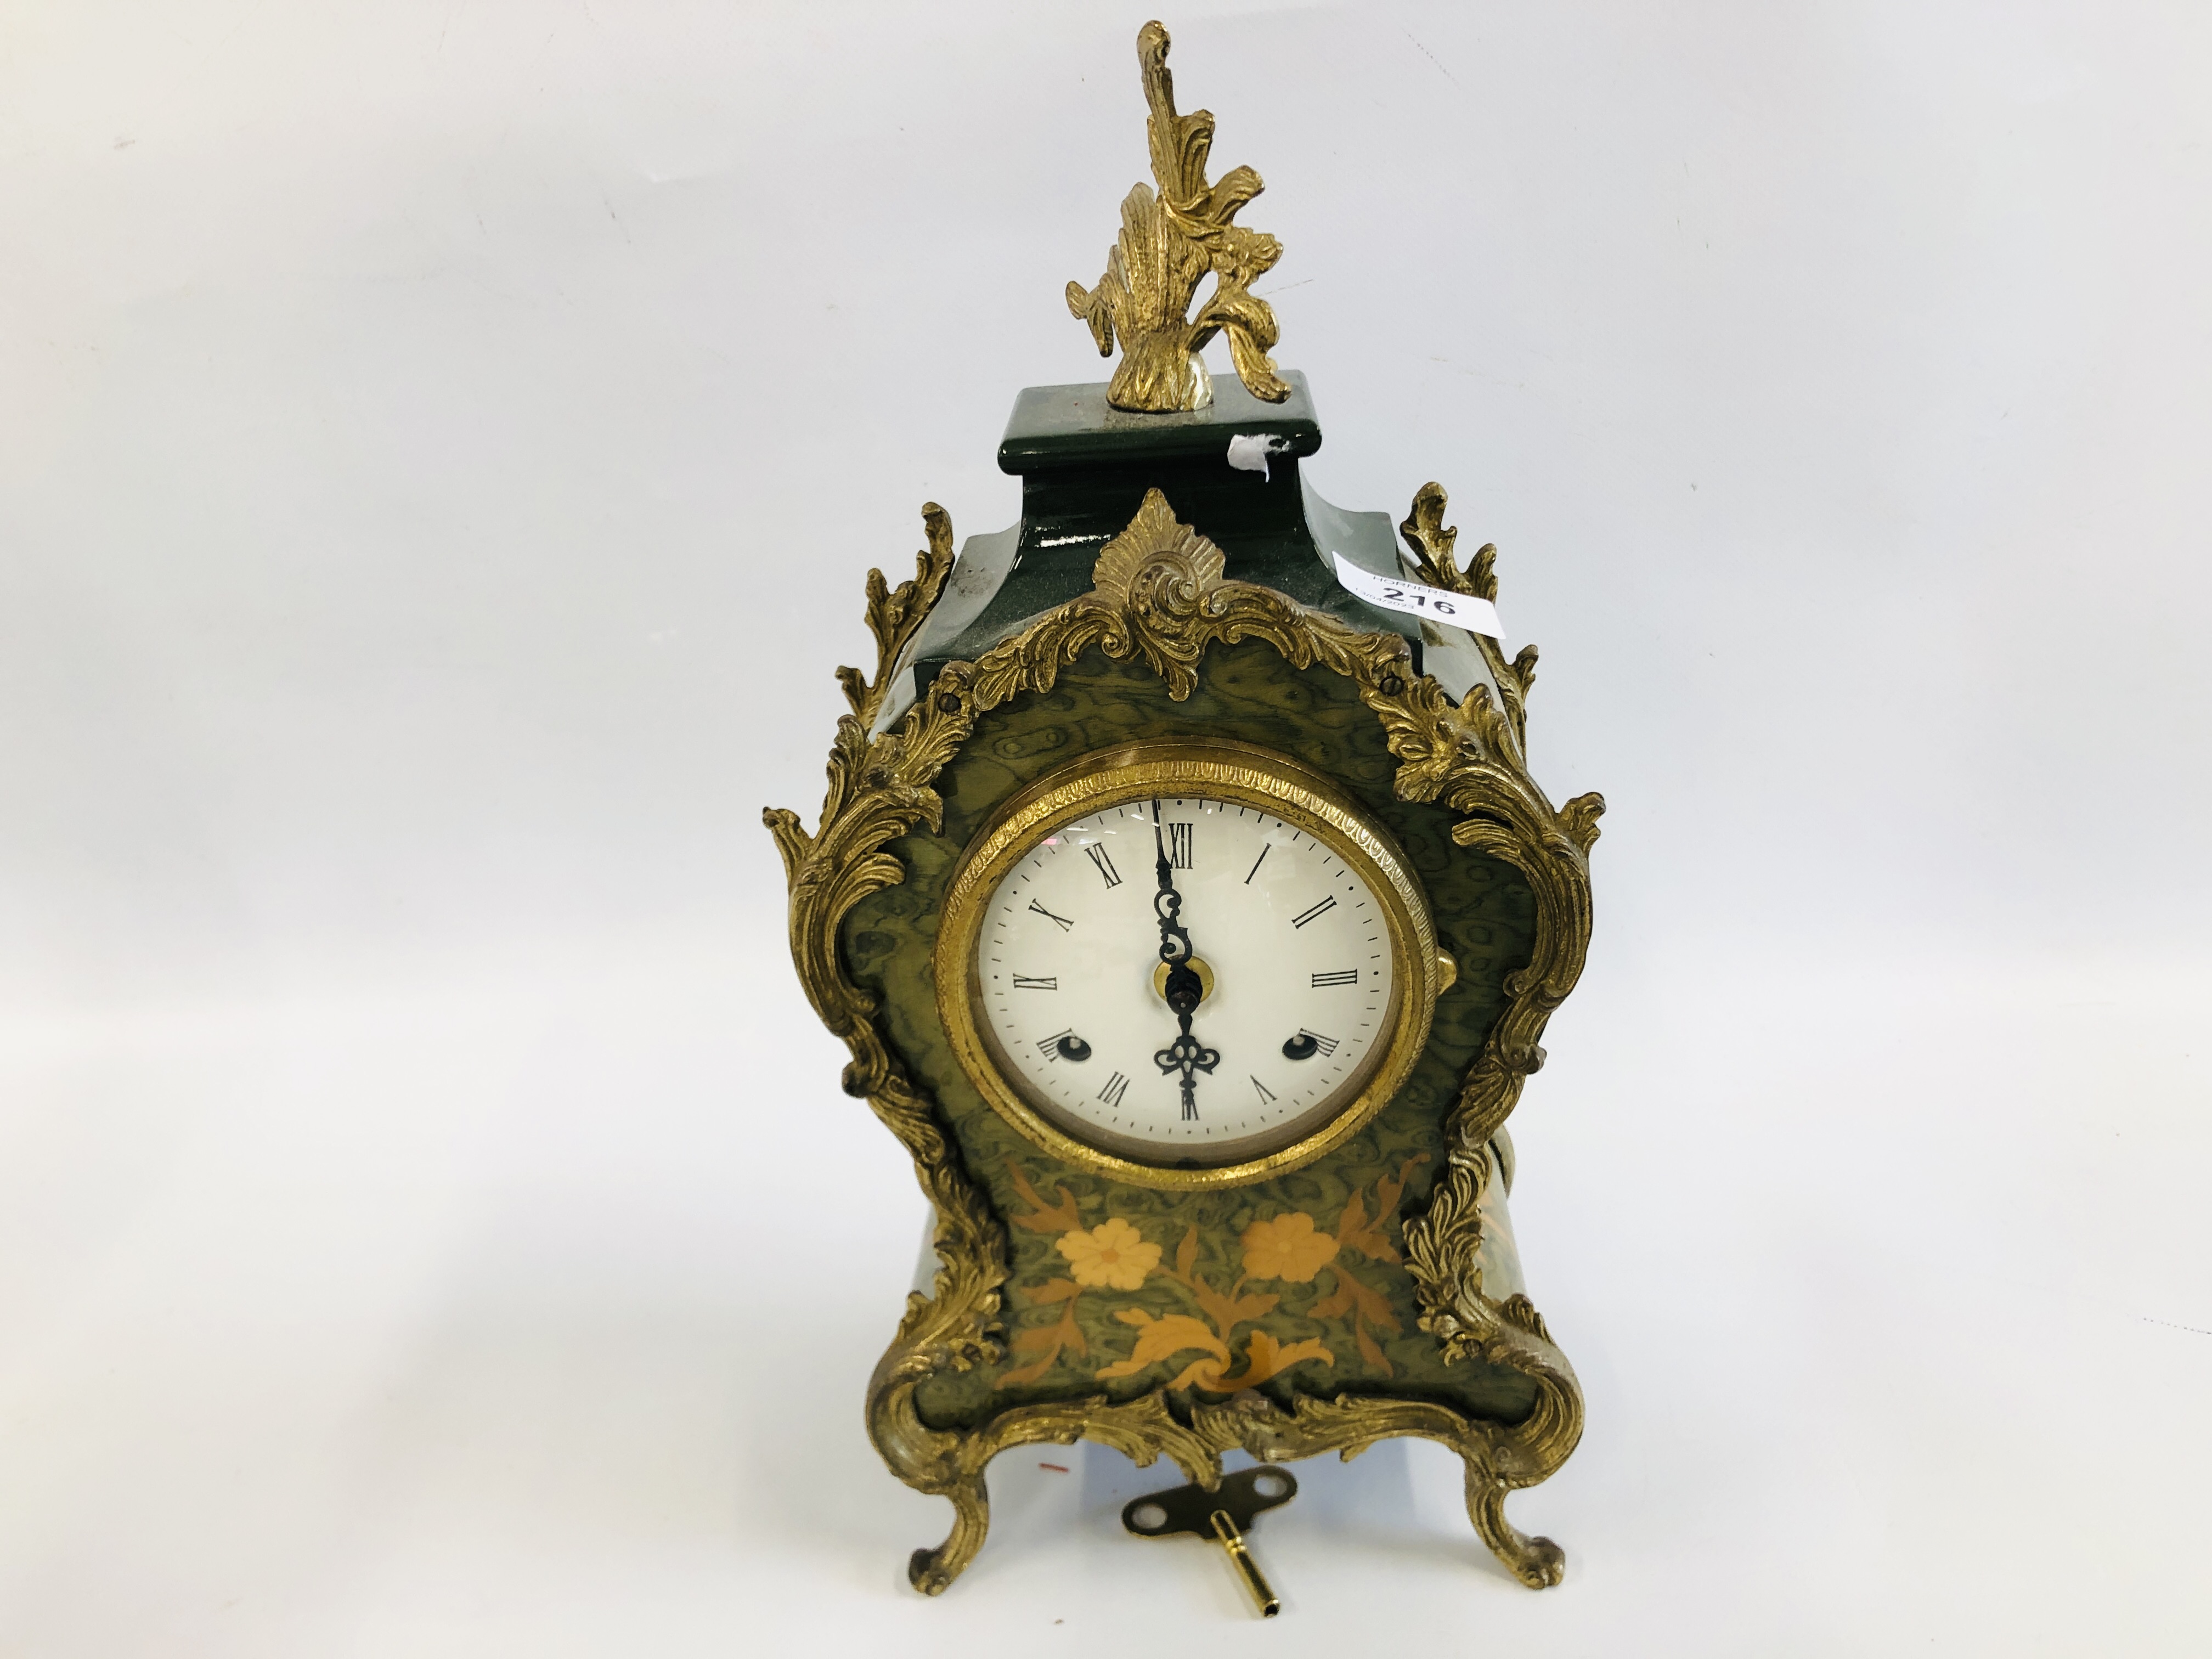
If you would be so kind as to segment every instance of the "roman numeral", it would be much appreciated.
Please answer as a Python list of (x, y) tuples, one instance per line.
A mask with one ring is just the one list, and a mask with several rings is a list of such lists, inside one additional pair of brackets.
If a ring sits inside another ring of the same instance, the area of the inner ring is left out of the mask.
[(1183, 1102), (1182, 1117), (1184, 1121), (1194, 1121), (1198, 1120), (1199, 1115), (1195, 1103), (1194, 1097), (1187, 1094)]
[(1013, 988), (1034, 989), (1057, 992), (1057, 976), (1040, 977), (1029, 977), (1016, 974), (1012, 979)]
[(1264, 844), (1259, 856), (1255, 862), (1244, 880), (1243, 884), (1249, 884), (1255, 875), (1272, 848), (1272, 843)]
[(1253, 1083), (1257, 1092), (1259, 1102), (1262, 1105), (1273, 1103), (1278, 1098), (1254, 1075), (1250, 1079)]
[(1328, 986), (1357, 984), (1359, 970), (1356, 969), (1316, 973), (1311, 975), (1311, 985), (1316, 988)]
[(1292, 919), (1293, 928), (1300, 928), (1336, 906), (1336, 901), (1333, 896), (1329, 896)]
[(1170, 864), (1172, 868), (1188, 870), (1193, 867), (1194, 824), (1188, 823), (1170, 823), (1164, 826), (1167, 831)]
[(1332, 1055), (1339, 1045), (1339, 1040), (1300, 1028), (1299, 1037), (1307, 1039), (1319, 1053), (1325, 1056)]
[(1097, 1097), (1109, 1107), (1118, 1107), (1127, 1088), (1129, 1079), (1116, 1070)]
[(1057, 1057), (1057, 1047), (1061, 1038), (1072, 1035), (1072, 1027), (1036, 1042), (1036, 1045), (1041, 1054), (1049, 1060)]
[(1044, 916), (1059, 926), (1063, 932), (1072, 929), (1073, 921), (1051, 912), (1033, 898), (1029, 907), (1030, 911)]
[(1109, 889), (1120, 885), (1121, 881), (1105, 848), (1102, 844), (1094, 843), (1085, 847), (1085, 851), (1103, 878), (1106, 887)]

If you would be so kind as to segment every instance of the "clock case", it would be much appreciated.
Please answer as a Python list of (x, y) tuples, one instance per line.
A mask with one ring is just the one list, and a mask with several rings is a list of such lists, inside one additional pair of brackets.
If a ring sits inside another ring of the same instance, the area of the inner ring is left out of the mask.
[[(1525, 1290), (1504, 1204), (1515, 1165), (1504, 1121), (1543, 1054), (1537, 1039), (1579, 975), (1591, 927), (1587, 857), (1602, 799), (1585, 794), (1555, 810), (1526, 769), (1523, 709), (1535, 652), (1506, 661), (1492, 641), (1370, 606), (1336, 583), (1329, 552), (1376, 572), (1494, 599), (1493, 549), (1458, 567), (1440, 487), (1425, 486), (1394, 543), (1387, 514), (1336, 510), (1300, 474), (1322, 439), (1302, 376), (1282, 404), (1264, 404), (1224, 380), (1209, 409), (1164, 415), (1112, 410), (1103, 385), (1029, 388), (1018, 397), (999, 462), (1024, 483), (1021, 521), (954, 551), (949, 517), (932, 503), (913, 580), (866, 583), (875, 671), (838, 670), (852, 709), (839, 720), (818, 829), (780, 809), (763, 815), (787, 863), (793, 960), (814, 1008), (852, 1052), (842, 1078), (906, 1146), (936, 1216), (934, 1279), (916, 1290), (867, 1390), (868, 1433), (897, 1477), (955, 1505), (951, 1535), (910, 1562), (915, 1586), (939, 1593), (973, 1559), (988, 1528), (987, 1463), (1013, 1445), (1094, 1439), (1146, 1464), (1164, 1455), (1210, 1488), (1229, 1449), (1283, 1461), (1413, 1434), (1444, 1443), (1462, 1459), (1476, 1532), (1523, 1583), (1556, 1583), (1564, 1552), (1506, 1521), (1504, 1495), (1546, 1479), (1575, 1448), (1583, 1419), (1579, 1386)], [(965, 850), (1005, 803), (1048, 774), (1133, 743), (1183, 738), (1250, 743), (1322, 775), (1396, 839), (1424, 890), (1438, 944), (1458, 966), (1407, 1080), (1371, 1121), (1306, 1164), (1245, 1184), (1195, 1191), (1127, 1183), (1042, 1148), (989, 1106), (963, 1070), (939, 1015), (932, 963), (943, 897)], [(1265, 472), (1229, 465), (1231, 437), (1273, 438)]]

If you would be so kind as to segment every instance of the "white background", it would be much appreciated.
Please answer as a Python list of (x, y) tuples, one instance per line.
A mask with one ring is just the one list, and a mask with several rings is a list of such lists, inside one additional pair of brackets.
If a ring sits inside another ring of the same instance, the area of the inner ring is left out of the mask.
[(949, 1515), (885, 1475), (860, 1431), (864, 1378), (898, 1315), (922, 1207), (896, 1144), (850, 1099), (784, 956), (782, 878), (758, 808), (813, 808), (868, 565), (908, 572), (925, 498), (975, 533), (1017, 516), (994, 449), (1017, 387), (1104, 376), (1059, 289), (1094, 279), (1144, 152), (1132, 6), (15, 1), (0, 23), (0, 1654), (48, 1656), (910, 1653), (1434, 1650), (1602, 1655), (2192, 1654), (2212, 1646), (2212, 1242), (2208, 1243), (2206, 459), (2212, 438), (2212, 24), (2186, 3), (1473, 5), (1267, 9), (1190, 3), (1169, 16), (1183, 105), (1218, 112), (1217, 167), (1251, 162), (1271, 185), (1244, 216), (1289, 250), (1266, 284), (1328, 434), (1310, 475), (1340, 506), (1401, 513), (1425, 479), (1446, 483), (1464, 547), (1497, 541), (1509, 643), (1541, 642), (1533, 754), (1553, 796), (1607, 792), (1594, 951), (1519, 1111), (1516, 1217), (1534, 1291), (1589, 1395), (1579, 1453), (1512, 1511), (1571, 1550), (1566, 1583), (1534, 1595), (1506, 1580), (1466, 1529), (1449, 1459), (1425, 1446), (1301, 1468), (1306, 1492), (1257, 1534), (1290, 1611), (1261, 1627), (1203, 1551), (1116, 1537), (1113, 1507), (1145, 1480), (1103, 1453), (1002, 1459), (999, 1529), (941, 1601), (906, 1589), (903, 1561)]

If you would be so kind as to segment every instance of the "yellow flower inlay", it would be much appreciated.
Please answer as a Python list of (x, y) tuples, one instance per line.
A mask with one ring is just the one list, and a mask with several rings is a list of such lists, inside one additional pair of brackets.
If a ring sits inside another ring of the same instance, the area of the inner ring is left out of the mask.
[(1250, 1278), (1275, 1278), (1296, 1283), (1310, 1282), (1319, 1269), (1335, 1257), (1339, 1246), (1335, 1237), (1316, 1232), (1312, 1217), (1304, 1212), (1291, 1212), (1248, 1225), (1242, 1236), (1243, 1272)]
[(1120, 1218), (1109, 1218), (1092, 1230), (1067, 1231), (1057, 1242), (1057, 1249), (1069, 1261), (1074, 1281), (1080, 1285), (1133, 1291), (1141, 1288), (1149, 1272), (1159, 1264), (1161, 1247), (1144, 1241), (1134, 1227)]

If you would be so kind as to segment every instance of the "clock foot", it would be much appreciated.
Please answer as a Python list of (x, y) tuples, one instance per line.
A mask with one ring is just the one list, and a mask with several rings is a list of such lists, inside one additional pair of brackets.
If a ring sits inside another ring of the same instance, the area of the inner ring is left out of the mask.
[(953, 1503), (956, 1513), (952, 1530), (945, 1542), (933, 1549), (916, 1549), (908, 1563), (908, 1581), (922, 1595), (940, 1595), (970, 1564), (982, 1546), (989, 1523), (989, 1498), (981, 1475), (970, 1481), (945, 1490), (940, 1493)]
[(1565, 1551), (1547, 1537), (1526, 1535), (1505, 1518), (1504, 1502), (1509, 1488), (1474, 1457), (1465, 1459), (1467, 1504), (1470, 1518), (1478, 1534), (1516, 1578), (1532, 1589), (1556, 1586), (1565, 1575)]

